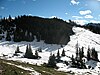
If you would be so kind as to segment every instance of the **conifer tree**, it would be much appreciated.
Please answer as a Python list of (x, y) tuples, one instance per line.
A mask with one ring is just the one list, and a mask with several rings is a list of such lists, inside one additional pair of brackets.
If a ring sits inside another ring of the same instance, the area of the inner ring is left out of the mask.
[(75, 66), (75, 60), (73, 54), (71, 59), (72, 63), (72, 66)]
[(24, 56), (25, 57), (27, 58), (29, 54), (28, 49), (28, 44), (26, 47), (26, 52)]
[(98, 54), (96, 50), (95, 52), (95, 60), (99, 61), (97, 60), (100, 60), (98, 58)]
[(56, 59), (54, 58), (56, 58), (54, 54), (53, 55), (51, 54), (48, 61), (48, 67), (56, 67)]
[(16, 53), (20, 53), (19, 46), (17, 46), (17, 48), (15, 52)]
[(81, 51), (82, 49), (82, 57), (84, 57), (84, 47), (82, 47)]
[(87, 55), (87, 60), (89, 61), (91, 57), (90, 56), (90, 48), (88, 46)]
[(63, 49), (61, 56), (65, 56), (65, 50)]
[(58, 48), (57, 57), (60, 57), (59, 49)]
[(11, 41), (11, 38), (9, 32), (7, 30), (6, 37), (6, 41)]
[(76, 48), (76, 59), (78, 59), (79, 55), (79, 49), (78, 51), (79, 47), (78, 49), (78, 43), (77, 41)]
[(26, 58), (28, 58), (32, 59), (33, 57), (33, 55), (32, 50), (30, 44), (28, 49), (28, 45), (27, 44), (26, 51), (26, 52), (24, 56)]
[(36, 58), (38, 58), (39, 57), (38, 52), (36, 49), (35, 54)]
[(9, 21), (11, 22), (12, 19), (10, 15), (9, 16)]
[(57, 56), (57, 62), (61, 61), (60, 60), (60, 56), (59, 49), (58, 50), (56, 58)]
[(80, 48), (79, 49), (79, 61), (82, 61), (82, 52)]
[(91, 58), (95, 60), (98, 60), (98, 54), (96, 50), (94, 49), (96, 48), (92, 48), (91, 51), (92, 51), (91, 54)]

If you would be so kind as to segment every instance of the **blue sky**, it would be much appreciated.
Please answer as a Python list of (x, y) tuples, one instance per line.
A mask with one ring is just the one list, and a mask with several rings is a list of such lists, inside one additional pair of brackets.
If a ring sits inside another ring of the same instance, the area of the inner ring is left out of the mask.
[(100, 22), (100, 0), (0, 0), (0, 18), (1, 16), (4, 17), (8, 17), (10, 15), (13, 17), (20, 15), (25, 15), (23, 14), (27, 15), (38, 16), (49, 18), (51, 18), (57, 16), (55, 17), (61, 18), (65, 20), (69, 20), (70, 19), (75, 21), (76, 22), (80, 22), (82, 24), (90, 22), (95, 22), (93, 23), (97, 22), (96, 23)]

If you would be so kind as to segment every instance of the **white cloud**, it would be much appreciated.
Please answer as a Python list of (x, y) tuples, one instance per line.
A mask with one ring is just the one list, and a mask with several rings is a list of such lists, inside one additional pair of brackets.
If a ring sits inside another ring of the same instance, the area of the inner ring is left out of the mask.
[(52, 17), (48, 17), (51, 18), (56, 18), (58, 16), (50, 16)]
[(86, 15), (92, 13), (90, 10), (86, 10), (84, 11), (80, 11), (78, 12), (82, 15)]
[(64, 13), (67, 15), (69, 13)]
[(100, 21), (94, 20), (90, 20), (90, 22), (95, 23), (100, 23)]
[(2, 10), (6, 8), (2, 6), (3, 7), (0, 7)]
[(91, 15), (88, 15), (84, 16), (84, 18), (93, 18), (93, 16)]
[(73, 20), (74, 22), (78, 24), (83, 25), (89, 22), (86, 20)]
[(84, 18), (80, 16), (71, 16), (77, 20), (80, 19)]
[(48, 18), (54, 18), (63, 19), (60, 17), (56, 16), (52, 16)]
[(28, 14), (30, 16), (33, 14)]
[(81, 2), (78, 2), (75, 0), (71, 0), (71, 2), (73, 5), (77, 5)]
[(100, 0), (96, 0), (99, 1), (100, 1)]

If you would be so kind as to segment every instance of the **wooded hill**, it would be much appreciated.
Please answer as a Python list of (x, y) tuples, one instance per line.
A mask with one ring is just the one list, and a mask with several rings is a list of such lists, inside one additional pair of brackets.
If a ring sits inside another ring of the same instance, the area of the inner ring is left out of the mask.
[(10, 15), (8, 19), (4, 18), (0, 20), (0, 34), (3, 34), (0, 37), (0, 39), (4, 38), (8, 41), (11, 41), (12, 40), (16, 42), (25, 41), (31, 42), (32, 41), (36, 38), (38, 43), (40, 40), (44, 40), (45, 43), (52, 44), (67, 44), (70, 40), (70, 35), (72, 35), (75, 33), (72, 30), (73, 24), (71, 23), (69, 23), (61, 19), (55, 18), (43, 18), (35, 16), (28, 16), (25, 15), (16, 17), (14, 18), (16, 19), (12, 19)]

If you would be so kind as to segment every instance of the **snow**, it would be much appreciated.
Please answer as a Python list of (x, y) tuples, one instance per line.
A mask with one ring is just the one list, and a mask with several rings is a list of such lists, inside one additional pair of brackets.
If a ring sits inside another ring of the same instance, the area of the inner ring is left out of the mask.
[[(44, 63), (47, 63), (51, 52), (56, 50), (61, 47), (59, 46), (61, 45), (51, 44), (46, 44), (42, 41), (40, 42), (36, 42), (36, 40), (32, 42), (23, 42), (25, 41), (20, 42), (16, 42), (10, 41), (12, 42), (4, 41), (0, 41), (0, 56), (5, 56), (7, 60), (11, 60), (24, 62), (28, 63), (27, 62), (31, 64), (35, 64), (40, 65)], [(35, 50), (39, 49), (37, 48), (42, 48), (42, 52), (39, 52), (39, 56), (40, 56), (42, 57), (38, 60), (34, 59), (31, 59), (23, 58), (23, 54), (24, 55), (26, 51), (26, 47), (29, 43), (30, 44), (32, 49), (33, 54), (35, 54)], [(14, 54), (17, 47), (18, 45), (21, 52), (24, 52), (20, 54), (19, 52), (19, 55), (21, 56), (14, 56), (13, 58), (13, 54)]]
[(73, 30), (75, 33), (76, 34), (71, 36), (71, 40), (68, 44), (68, 46), (67, 44), (64, 48), (66, 51), (66, 55), (67, 53), (70, 57), (73, 53), (74, 56), (76, 49), (75, 51), (75, 46), (77, 43), (78, 41), (79, 47), (83, 47), (82, 46), (84, 47), (85, 55), (86, 53), (89, 45), (90, 48), (95, 47), (96, 51), (100, 52), (99, 51), (100, 47), (100, 35), (98, 34), (96, 34), (90, 31), (83, 28), (78, 27), (74, 27)]
[[(79, 48), (80, 47), (84, 46), (82, 47), (84, 47), (84, 51), (85, 55), (86, 55), (88, 47), (93, 48), (93, 46), (96, 50), (97, 52), (98, 50), (98, 57), (100, 61), (100, 49), (99, 51), (100, 47), (100, 35), (98, 34), (96, 34), (90, 31), (83, 28), (78, 27), (74, 27), (73, 30), (75, 33), (76, 34), (71, 36), (71, 40), (68, 44), (68, 46), (67, 44), (64, 48), (66, 51), (66, 55), (68, 56), (72, 56), (72, 53), (75, 57), (75, 50), (76, 52), (75, 47), (78, 41)], [(88, 62), (86, 62), (87, 67), (88, 65), (94, 68), (95, 69), (81, 69), (73, 68), (66, 66), (67, 67), (63, 66), (61, 65), (63, 64), (57, 65), (59, 67), (58, 71), (63, 71), (67, 72), (74, 73), (77, 75), (88, 75), (86, 74), (91, 75), (96, 75), (100, 74), (100, 62), (96, 62), (96, 61), (91, 60)], [(61, 58), (64, 60), (69, 60), (65, 57)]]
[[(60, 45), (52, 44), (45, 44), (44, 41), (36, 42), (36, 40), (35, 40), (32, 42), (27, 42), (21, 41), (23, 42), (16, 42), (10, 41), (12, 42), (4, 41), (5, 40), (0, 41), (0, 56), (6, 55), (8, 56), (5, 56), (7, 60), (11, 60), (23, 62), (27, 63), (40, 65), (44, 63), (47, 63), (51, 52), (55, 54), (55, 56), (58, 51), (58, 48), (61, 55), (63, 49), (65, 50), (65, 54), (67, 55), (66, 57), (62, 57), (61, 60), (68, 61), (70, 61), (70, 58), (68, 58), (72, 56), (72, 54), (73, 54), (75, 58), (75, 51), (76, 53), (75, 47), (78, 41), (79, 48), (80, 47), (84, 46), (82, 47), (84, 47), (84, 52), (86, 56), (88, 47), (93, 48), (91, 47), (95, 47), (96, 51), (98, 51), (98, 57), (100, 61), (100, 36), (99, 34), (96, 34), (90, 31), (83, 28), (77, 27), (73, 27), (73, 31), (76, 33), (74, 35), (70, 36), (70, 42), (62, 48), (61, 47)], [(91, 62), (86, 62), (87, 66), (90, 65), (95, 68), (93, 70), (91, 69), (83, 69), (71, 68), (71, 67), (66, 65), (62, 63), (59, 63), (57, 64), (59, 68), (58, 71), (63, 71), (67, 72), (71, 71), (73, 74), (73, 72), (77, 74), (85, 74), (83, 75), (90, 73), (93, 75), (97, 75), (95, 74), (100, 73), (100, 63), (98, 62), (94, 64), (94, 61), (89, 61)], [(24, 54), (25, 53), (27, 44), (30, 44), (31, 45), (33, 54), (35, 53), (35, 49), (36, 50), (39, 48), (43, 49), (42, 50), (42, 52), (39, 52), (39, 56), (41, 56), (41, 58), (39, 59), (33, 59), (21, 58)], [(18, 57), (16, 56), (12, 57), (18, 45), (21, 52), (24, 52)], [(68, 55), (69, 57), (67, 57)]]
[(65, 68), (67, 67), (63, 68), (59, 68), (58, 71), (62, 71), (70, 73), (74, 73), (76, 75), (99, 75), (100, 73), (99, 69), (98, 71), (96, 70), (84, 69), (71, 68)]
[(65, 56), (66, 57), (62, 57), (61, 60), (66, 61), (70, 61), (70, 58), (69, 58)]

